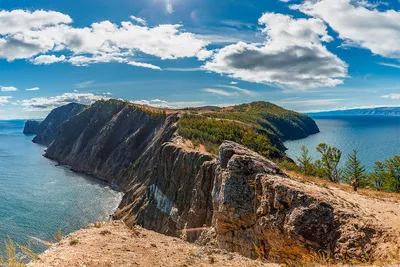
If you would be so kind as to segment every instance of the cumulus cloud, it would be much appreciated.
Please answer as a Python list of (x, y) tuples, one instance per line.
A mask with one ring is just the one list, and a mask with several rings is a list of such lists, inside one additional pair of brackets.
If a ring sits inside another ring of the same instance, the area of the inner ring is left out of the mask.
[[(182, 25), (177, 24), (173, 25), (168, 24), (151, 27), (134, 24), (130, 21), (124, 21), (119, 24), (114, 24), (109, 21), (105, 21), (94, 23), (88, 27), (79, 28), (71, 26), (72, 20), (69, 16), (58, 12), (48, 11), (33, 11), (16, 10), (12, 11), (0, 11), (0, 57), (10, 61), (18, 59), (30, 59), (33, 64), (48, 64), (65, 61), (77, 66), (86, 66), (90, 64), (111, 62), (126, 63), (134, 62), (139, 67), (156, 68), (146, 63), (139, 63), (134, 60), (137, 53), (158, 57), (163, 60), (168, 59), (175, 59), (196, 57), (201, 60), (205, 60), (213, 54), (205, 48), (209, 42), (199, 39), (196, 35), (182, 30)], [(68, 54), (72, 56), (56, 56), (57, 53)], [(134, 17), (136, 22), (143, 21), (138, 18)]]
[(35, 87), (26, 89), (24, 90), (28, 91), (38, 91), (41, 89), (38, 87)]
[(223, 96), (237, 96), (240, 95), (236, 92), (230, 92), (220, 89), (208, 88), (206, 88), (201, 91), (205, 92), (210, 93)]
[(0, 35), (14, 34), (22, 32), (28, 29), (35, 29), (40, 30), (46, 27), (54, 26), (63, 23), (67, 24), (72, 23), (72, 19), (67, 15), (63, 14), (59, 12), (38, 10), (33, 12), (22, 10), (15, 10), (11, 11), (1, 10), (0, 13)]
[(9, 99), (13, 98), (10, 96), (0, 96), (0, 105), (2, 105), (9, 102)]
[(0, 86), (0, 91), (3, 92), (12, 92), (17, 91), (19, 90), (15, 87), (11, 86)]
[(30, 60), (33, 64), (38, 65), (46, 65), (59, 62), (64, 62), (66, 58), (64, 55), (62, 55), (59, 57), (58, 57), (54, 55), (41, 55), (37, 57)]
[(103, 96), (99, 95), (95, 95), (91, 93), (64, 93), (64, 94), (52, 97), (41, 97), (23, 100), (16, 102), (22, 106), (24, 110), (28, 111), (47, 110), (51, 110), (58, 107), (71, 103), (78, 103), (88, 105), (92, 104), (96, 101), (101, 100), (106, 100), (110, 98)]
[(373, 53), (386, 57), (400, 59), (400, 12), (392, 9), (383, 11), (378, 10), (376, 4), (371, 4), (367, 1), (363, 0), (359, 1), (349, 0), (307, 0), (300, 4), (291, 6), (292, 9), (296, 9), (308, 15), (324, 20), (335, 31), (339, 34), (339, 38), (345, 41), (343, 46), (354, 46), (370, 50)]
[(393, 93), (391, 94), (380, 96), (383, 98), (385, 98), (395, 100), (400, 100), (400, 94)]
[(251, 82), (275, 84), (281, 86), (296, 89), (304, 89), (328, 86), (332, 87), (343, 83), (343, 78), (347, 77), (347, 64), (326, 49), (322, 43), (333, 41), (332, 37), (328, 35), (326, 26), (322, 20), (313, 18), (307, 19), (295, 19), (290, 16), (273, 13), (265, 13), (259, 20), (260, 25), (266, 26), (262, 31), (268, 37), (264, 44), (242, 42), (224, 47), (214, 54), (212, 61), (208, 62), (202, 67), (206, 70), (228, 75), (234, 78)]

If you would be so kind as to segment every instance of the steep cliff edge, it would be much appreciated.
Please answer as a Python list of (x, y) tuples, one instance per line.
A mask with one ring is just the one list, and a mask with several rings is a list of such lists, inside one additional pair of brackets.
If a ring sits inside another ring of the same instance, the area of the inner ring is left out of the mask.
[[(280, 262), (299, 261), (309, 261), (323, 254), (339, 260), (357, 260), (363, 262), (399, 254), (400, 229), (392, 229), (385, 220), (374, 221), (373, 217), (358, 209), (362, 204), (361, 197), (354, 193), (345, 196), (334, 188), (328, 189), (317, 185), (300, 182), (289, 178), (272, 162), (252, 151), (236, 143), (227, 141), (221, 145), (218, 156), (202, 151), (191, 142), (178, 135), (179, 122), (183, 112), (177, 111), (166, 112), (114, 100), (98, 102), (64, 122), (59, 128), (45, 155), (63, 164), (71, 166), (73, 170), (90, 174), (97, 178), (119, 186), (125, 195), (113, 219), (122, 219), (129, 227), (138, 224), (146, 228), (173, 236), (184, 236), (191, 241), (202, 239), (206, 232), (215, 229), (215, 237), (220, 247), (254, 258), (272, 259)], [(400, 213), (398, 203), (384, 201), (386, 209), (384, 216), (395, 222)], [(353, 199), (357, 204), (350, 203), (347, 199)]]
[(24, 127), (23, 133), (29, 135), (36, 134), (36, 135), (38, 134), (40, 125), (42, 121), (34, 120), (27, 120)]
[(47, 116), (45, 120), (40, 123), (37, 127), (35, 134), (37, 134), (33, 141), (33, 142), (47, 146), (60, 135), (60, 127), (63, 123), (71, 118), (76, 115), (83, 110), (86, 106), (76, 103), (72, 103), (55, 109)]

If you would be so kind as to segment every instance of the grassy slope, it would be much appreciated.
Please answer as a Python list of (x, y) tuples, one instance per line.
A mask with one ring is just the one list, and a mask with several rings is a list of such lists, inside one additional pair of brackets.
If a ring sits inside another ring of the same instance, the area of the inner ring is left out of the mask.
[(225, 140), (231, 140), (244, 145), (264, 156), (276, 159), (283, 158), (284, 154), (285, 148), (282, 142), (286, 140), (302, 138), (306, 137), (319, 131), (314, 121), (306, 115), (287, 110), (276, 105), (266, 102), (253, 102), (253, 103), (217, 109), (210, 111), (206, 109), (188, 109), (190, 114), (185, 114), (179, 122), (179, 133), (186, 138), (193, 140), (196, 143), (201, 143), (206, 146), (207, 150), (217, 154), (219, 145)]

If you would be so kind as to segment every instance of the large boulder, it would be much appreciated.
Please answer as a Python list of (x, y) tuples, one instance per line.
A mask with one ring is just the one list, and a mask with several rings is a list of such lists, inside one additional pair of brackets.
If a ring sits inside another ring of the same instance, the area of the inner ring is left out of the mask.
[(331, 250), (336, 234), (336, 228), (334, 222), (334, 214), (332, 206), (307, 195), (303, 192), (285, 184), (286, 177), (275, 164), (244, 147), (232, 142), (224, 142), (220, 148), (219, 156), (220, 166), (219, 173), (216, 177), (213, 194), (214, 204), (214, 222), (220, 247), (231, 251), (235, 251), (252, 258), (263, 258), (274, 259), (291, 258), (295, 259), (301, 255), (306, 255), (318, 250)]

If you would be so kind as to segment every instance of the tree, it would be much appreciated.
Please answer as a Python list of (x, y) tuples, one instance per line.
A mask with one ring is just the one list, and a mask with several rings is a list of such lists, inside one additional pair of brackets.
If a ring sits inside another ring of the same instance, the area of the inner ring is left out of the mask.
[(313, 173), (313, 168), (312, 159), (310, 155), (309, 156), (309, 151), (305, 145), (304, 144), (301, 148), (301, 156), (296, 158), (299, 164), (301, 171), (304, 175), (312, 175)]
[(328, 174), (323, 165), (323, 164), (321, 160), (316, 160), (313, 164), (313, 168), (314, 174), (316, 177), (323, 178), (327, 178), (328, 176)]
[(385, 165), (387, 176), (388, 183), (389, 187), (389, 191), (400, 193), (400, 156), (398, 155), (397, 155), (392, 158), (386, 160), (384, 165)]
[(357, 191), (358, 186), (359, 187), (363, 187), (367, 185), (366, 176), (366, 169), (364, 165), (362, 165), (361, 161), (358, 157), (358, 151), (354, 149), (352, 154), (349, 154), (344, 171), (344, 177), (346, 181), (350, 183), (353, 187), (354, 191)]
[(317, 150), (322, 156), (321, 160), (322, 164), (328, 175), (328, 180), (332, 182), (339, 182), (340, 178), (340, 170), (338, 167), (342, 154), (342, 153), (339, 149), (335, 147), (331, 147), (324, 143), (322, 143), (317, 146)]
[(378, 161), (374, 163), (374, 170), (370, 175), (370, 180), (373, 186), (379, 191), (384, 189), (384, 185), (386, 184), (387, 174), (385, 171), (385, 167), (384, 163)]

